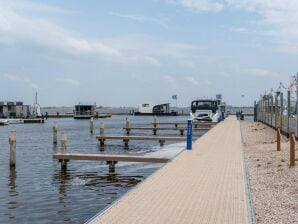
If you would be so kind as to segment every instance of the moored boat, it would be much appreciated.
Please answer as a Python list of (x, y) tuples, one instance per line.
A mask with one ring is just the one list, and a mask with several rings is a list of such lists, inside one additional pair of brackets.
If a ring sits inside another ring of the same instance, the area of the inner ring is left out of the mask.
[(204, 99), (196, 100), (192, 101), (191, 106), (191, 111), (190, 115), (192, 119), (196, 121), (206, 122), (218, 122), (224, 118), (224, 115), (226, 106), (225, 102), (221, 102), (221, 96), (219, 99), (219, 97), (216, 99)]
[(144, 103), (140, 105), (138, 111), (133, 113), (135, 114), (133, 115), (148, 115), (155, 116), (153, 115), (160, 116), (177, 116), (177, 112), (175, 111), (170, 111), (170, 103), (155, 104), (151, 103)]

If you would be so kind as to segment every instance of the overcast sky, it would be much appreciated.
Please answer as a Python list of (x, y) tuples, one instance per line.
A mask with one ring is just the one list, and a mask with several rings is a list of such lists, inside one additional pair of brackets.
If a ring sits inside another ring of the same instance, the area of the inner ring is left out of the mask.
[(69, 1), (54, 0), (44, 1), (0, 1), (0, 100), (20, 100), (32, 105), (34, 98), (34, 91), (38, 92), (39, 102), (42, 106), (61, 105), (71, 106), (79, 102), (97, 102), (97, 105), (114, 106), (136, 106), (143, 102), (172, 102), (171, 95), (178, 94), (178, 106), (189, 106), (191, 100), (201, 97), (211, 97), (220, 92), (229, 105), (251, 105), (262, 93), (278, 86), (280, 81), (287, 85), (291, 76), (298, 72), (298, 0), (143, 0)]

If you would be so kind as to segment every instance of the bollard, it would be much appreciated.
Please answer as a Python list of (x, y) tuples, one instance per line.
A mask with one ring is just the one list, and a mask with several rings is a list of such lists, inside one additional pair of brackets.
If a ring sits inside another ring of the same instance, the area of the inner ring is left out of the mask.
[(47, 111), (45, 116), (47, 121), (48, 117), (48, 112)]
[(192, 148), (192, 121), (193, 123), (192, 119), (188, 119), (187, 132), (187, 150), (191, 150)]
[(93, 129), (94, 119), (92, 116), (90, 119), (90, 133), (93, 134)]
[(277, 147), (277, 151), (280, 151), (281, 149), (281, 136), (280, 129), (279, 126), (276, 130), (276, 135)]
[(55, 122), (53, 126), (53, 144), (55, 144), (56, 146), (57, 142), (57, 132), (58, 126), (56, 122)]
[(10, 168), (14, 168), (16, 165), (16, 132), (14, 131), (13, 130), (10, 134), (9, 140), (10, 148)]
[(156, 114), (153, 118), (153, 125), (155, 129), (157, 126), (157, 119)]
[(294, 167), (295, 165), (295, 135), (293, 131), (290, 136), (290, 167)]
[(59, 112), (57, 112), (57, 118), (59, 118)]
[[(66, 131), (62, 131), (61, 138), (61, 154), (66, 154), (67, 152), (67, 133)], [(61, 162), (61, 168), (62, 170), (66, 170), (67, 168), (67, 162), (69, 161), (62, 159), (64, 160), (59, 161)]]

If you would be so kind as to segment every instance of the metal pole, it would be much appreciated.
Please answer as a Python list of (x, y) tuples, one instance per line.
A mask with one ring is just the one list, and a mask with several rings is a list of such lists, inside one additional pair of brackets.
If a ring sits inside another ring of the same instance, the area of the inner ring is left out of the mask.
[(270, 97), (271, 103), (270, 115), (271, 117), (270, 126), (273, 127), (273, 103), (274, 101), (272, 93)]
[(190, 150), (192, 149), (192, 119), (188, 119), (187, 134), (187, 149)]

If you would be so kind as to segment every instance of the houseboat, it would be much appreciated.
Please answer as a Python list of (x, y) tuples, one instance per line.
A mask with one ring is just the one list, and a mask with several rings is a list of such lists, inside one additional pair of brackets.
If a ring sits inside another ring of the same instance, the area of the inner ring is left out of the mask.
[(134, 115), (148, 115), (165, 116), (177, 116), (177, 112), (175, 111), (170, 111), (170, 103), (155, 104), (151, 103), (144, 103), (140, 105), (138, 109), (138, 112), (134, 112)]
[(200, 121), (219, 122), (222, 118), (223, 120), (222, 113), (223, 112), (225, 113), (226, 106), (225, 102), (221, 102), (221, 96), (220, 99), (207, 99), (195, 100), (191, 102), (191, 111), (190, 115), (193, 120)]
[(96, 113), (96, 104), (92, 105), (90, 104), (79, 104), (75, 106), (74, 114), (73, 115), (74, 119), (90, 119), (91, 117), (95, 117)]

